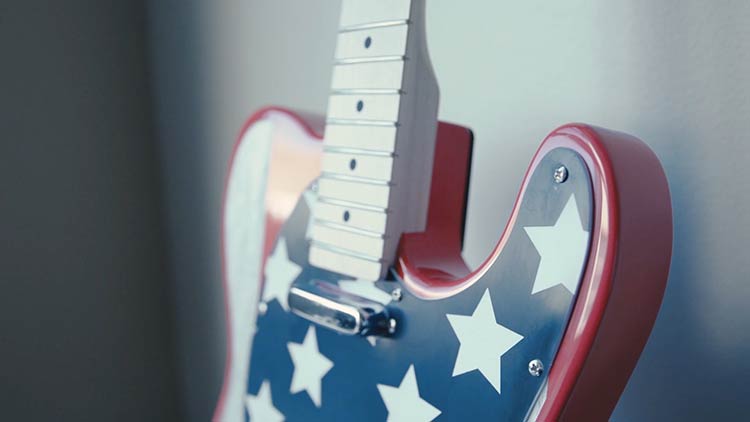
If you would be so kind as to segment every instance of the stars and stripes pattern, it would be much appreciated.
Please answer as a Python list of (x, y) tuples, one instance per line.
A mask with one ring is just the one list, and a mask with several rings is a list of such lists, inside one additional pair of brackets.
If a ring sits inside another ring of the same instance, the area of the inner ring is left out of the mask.
[[(572, 176), (564, 186), (542, 187), (550, 184), (539, 175), (533, 175), (516, 224), (502, 253), (480, 280), (461, 293), (443, 300), (425, 301), (414, 296), (395, 278), (374, 283), (351, 279), (310, 266), (307, 261), (306, 229), (310, 220), (309, 200), (301, 201), (283, 229), (265, 266), (265, 283), (262, 294), (265, 311), (259, 316), (253, 341), (245, 404), (249, 421), (368, 421), (535, 420), (535, 398), (546, 398), (546, 379), (529, 375), (527, 365), (534, 358), (551, 365), (575, 297), (585, 263), (591, 228), (591, 193), (583, 166), (572, 152), (562, 151), (550, 154), (551, 164), (566, 163)], [(342, 336), (289, 313), (286, 294), (294, 281), (314, 279), (335, 283), (348, 292), (388, 305), (399, 320), (399, 332), (393, 337), (376, 339)], [(394, 301), (390, 293), (397, 288), (403, 289), (403, 299)]]

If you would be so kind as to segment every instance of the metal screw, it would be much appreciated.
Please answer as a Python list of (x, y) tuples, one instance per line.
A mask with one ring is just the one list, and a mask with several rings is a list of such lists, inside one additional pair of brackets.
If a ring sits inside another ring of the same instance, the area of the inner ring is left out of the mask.
[(314, 193), (317, 194), (319, 189), (318, 181), (316, 180), (311, 184), (309, 189)]
[(266, 302), (261, 301), (258, 305), (258, 312), (261, 316), (266, 314), (267, 310), (267, 306)]
[(568, 171), (566, 167), (565, 166), (561, 166), (556, 169), (555, 170), (553, 178), (554, 178), (555, 183), (559, 183), (558, 184), (562, 183), (566, 181), (568, 177)]
[(393, 334), (396, 332), (397, 325), (397, 321), (395, 319), (391, 318), (388, 322), (388, 333), (392, 335)]
[(544, 367), (542, 362), (538, 359), (534, 359), (528, 363), (528, 370), (531, 375), (535, 377), (537, 377), (541, 376), (544, 370)]
[(401, 289), (402, 288), (396, 288), (391, 292), (391, 296), (394, 301), (401, 301), (402, 297), (403, 297), (403, 293)]

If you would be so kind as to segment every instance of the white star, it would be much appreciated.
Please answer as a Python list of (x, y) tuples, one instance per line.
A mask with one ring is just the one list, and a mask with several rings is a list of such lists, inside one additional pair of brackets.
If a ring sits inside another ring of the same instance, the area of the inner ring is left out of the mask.
[(314, 208), (317, 201), (317, 193), (311, 189), (304, 190), (303, 197), (307, 206), (309, 214), (308, 217), (308, 221), (306, 229), (306, 239), (312, 239), (311, 231), (313, 227), (314, 217)]
[(306, 389), (309, 396), (317, 407), (321, 407), (321, 389), (322, 379), (325, 375), (333, 366), (333, 362), (319, 352), (317, 340), (314, 327), (310, 326), (304, 339), (302, 344), (292, 343), (288, 343), (288, 349), (294, 365), (294, 370), (291, 383), (290, 392), (293, 394)]
[(245, 403), (251, 422), (259, 421), (266, 422), (284, 422), (284, 415), (275, 408), (272, 401), (270, 386), (269, 381), (264, 381), (261, 386), (256, 396), (247, 395), (245, 399)]
[(283, 237), (279, 237), (277, 244), (270, 258), (266, 261), (265, 272), (265, 284), (263, 290), (263, 301), (268, 302), (275, 298), (284, 309), (288, 311), (289, 309), (287, 301), (288, 293), (291, 285), (301, 271), (301, 267), (296, 264), (289, 259), (285, 240)]
[(471, 316), (457, 315), (446, 315), (460, 343), (459, 350), (452, 375), (457, 376), (473, 370), (478, 369), (500, 395), (501, 379), (501, 359), (504, 354), (522, 340), (523, 336), (497, 323), (489, 290), (488, 288)]
[(376, 385), (379, 391), (388, 411), (387, 422), (412, 422), (431, 421), (442, 413), (442, 412), (420, 397), (414, 366), (412, 364), (408, 369), (398, 388), (396, 387), (380, 384)]
[(562, 284), (572, 295), (576, 292), (585, 261), (589, 239), (588, 233), (582, 226), (574, 195), (571, 196), (554, 226), (523, 227), (540, 255), (540, 261), (531, 294)]

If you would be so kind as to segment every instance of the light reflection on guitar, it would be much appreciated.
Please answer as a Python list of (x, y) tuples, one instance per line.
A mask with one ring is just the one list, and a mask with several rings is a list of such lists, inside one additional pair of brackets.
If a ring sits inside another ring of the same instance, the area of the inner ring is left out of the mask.
[(277, 108), (263, 109), (250, 118), (234, 150), (225, 193), (223, 232), (225, 283), (230, 344), (225, 382), (215, 420), (402, 420), (605, 421), (610, 415), (646, 342), (659, 307), (667, 277), (671, 251), (671, 209), (667, 183), (658, 160), (644, 143), (628, 135), (580, 124), (561, 126), (547, 137), (532, 160), (509, 221), (494, 251), (478, 269), (470, 270), (460, 257), (473, 139), (469, 129), (437, 121), (437, 88), (424, 43), (424, 2), (417, 0), (344, 1), (326, 124)]

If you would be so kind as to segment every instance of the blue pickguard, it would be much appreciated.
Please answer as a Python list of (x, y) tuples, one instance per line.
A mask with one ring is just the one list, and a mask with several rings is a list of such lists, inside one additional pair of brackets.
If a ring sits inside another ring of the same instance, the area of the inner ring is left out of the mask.
[[(547, 154), (532, 176), (520, 206), (518, 218), (502, 253), (482, 279), (461, 293), (441, 300), (423, 300), (414, 296), (396, 279), (377, 282), (377, 287), (387, 293), (398, 287), (403, 290), (403, 300), (390, 302), (388, 307), (398, 321), (398, 331), (393, 338), (379, 338), (374, 346), (364, 338), (344, 336), (320, 327), (315, 328), (320, 353), (334, 364), (321, 380), (321, 406), (317, 407), (305, 390), (290, 394), (290, 386), (295, 368), (288, 347), (288, 343), (302, 343), (311, 324), (283, 308), (277, 300), (270, 300), (257, 320), (257, 330), (253, 340), (247, 392), (251, 397), (257, 395), (263, 383), (269, 384), (274, 407), (289, 421), (385, 421), (389, 413), (376, 385), (399, 386), (410, 365), (414, 366), (421, 398), (441, 411), (435, 421), (523, 421), (546, 378), (530, 376), (528, 368), (529, 360), (539, 359), (548, 367), (553, 361), (568, 320), (575, 297), (561, 283), (533, 294), (532, 289), (540, 263), (540, 254), (523, 227), (554, 226), (569, 199), (574, 196), (583, 229), (591, 235), (593, 199), (590, 178), (582, 159), (570, 150), (556, 149)], [(471, 316), (487, 290), (489, 290), (497, 323), (524, 337), (501, 357), (500, 394), (477, 369), (453, 376), (460, 343), (446, 314)], [(289, 259), (302, 268), (297, 280), (319, 279), (335, 283), (349, 278), (310, 266), (307, 260), (308, 248), (305, 233), (310, 211), (301, 199), (281, 233), (286, 242)], [(554, 183), (551, 176), (560, 164), (567, 166), (569, 177), (563, 184)]]

